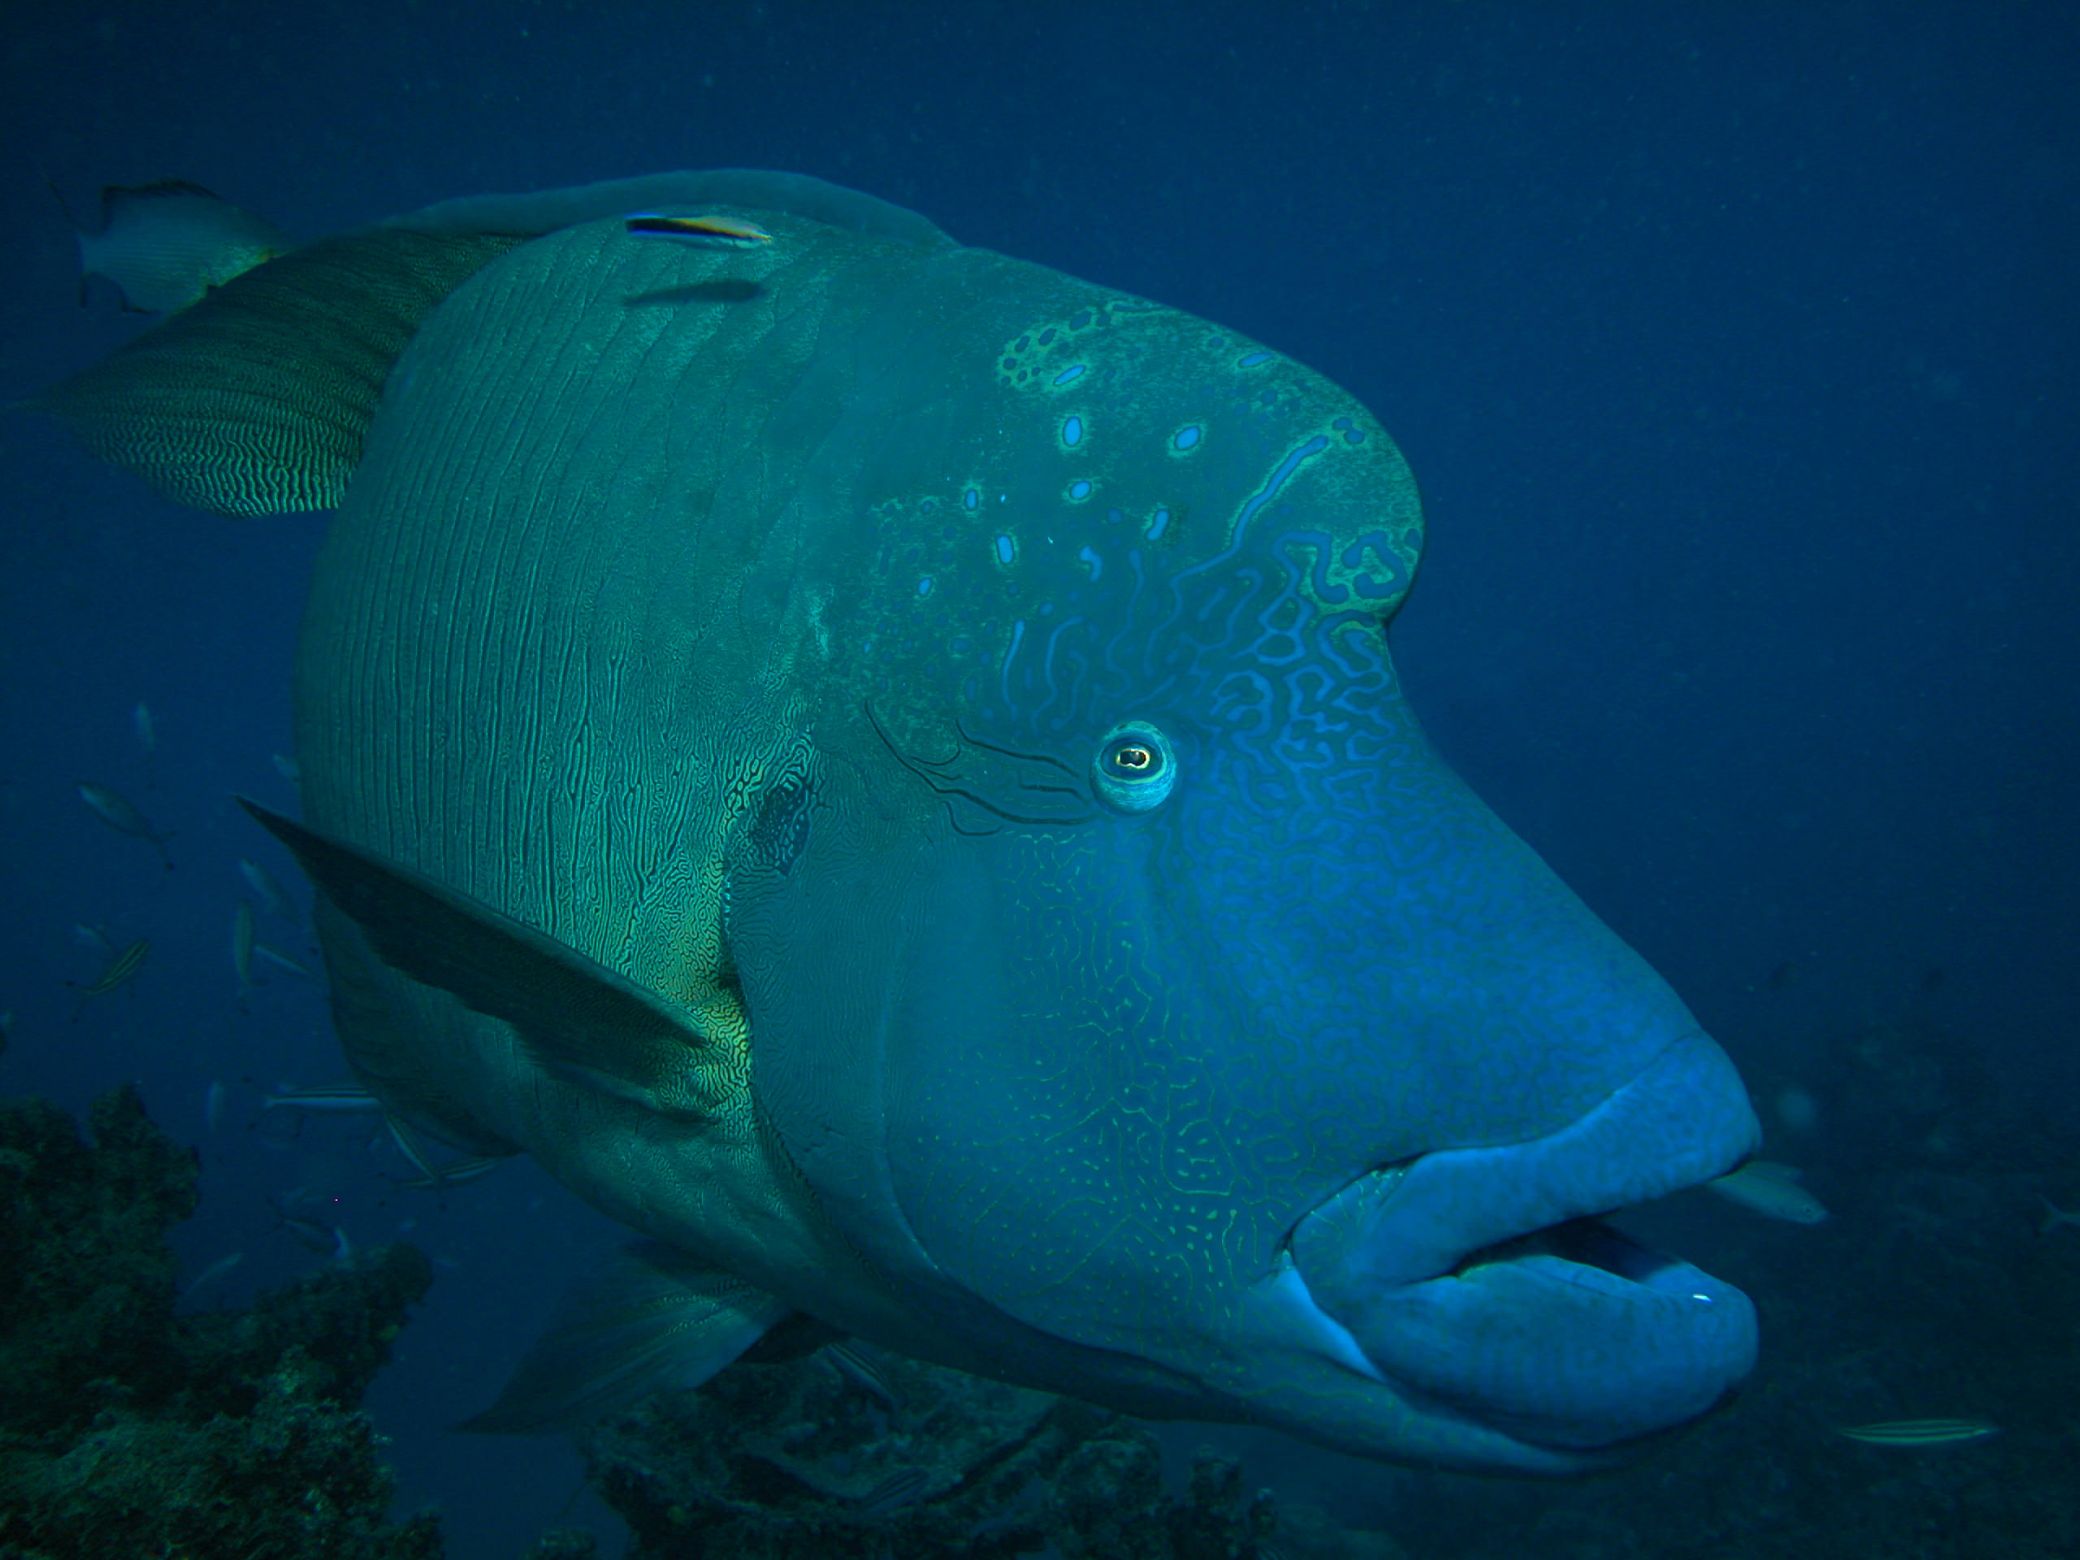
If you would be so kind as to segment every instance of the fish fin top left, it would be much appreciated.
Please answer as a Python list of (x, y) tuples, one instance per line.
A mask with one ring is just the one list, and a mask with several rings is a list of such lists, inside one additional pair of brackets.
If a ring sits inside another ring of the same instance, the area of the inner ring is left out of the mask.
[(372, 230), (311, 244), (238, 274), (107, 357), (21, 405), (56, 415), (98, 457), (143, 478), (163, 496), (192, 507), (237, 518), (336, 508), (356, 465), (391, 368), (427, 314), (481, 267), (523, 240), (506, 234), (423, 234)]

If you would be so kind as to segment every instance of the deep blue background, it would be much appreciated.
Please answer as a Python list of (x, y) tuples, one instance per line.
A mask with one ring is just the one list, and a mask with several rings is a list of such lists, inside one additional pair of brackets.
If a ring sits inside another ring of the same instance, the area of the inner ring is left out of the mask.
[[(694, 6), (189, 4), (7, 6), (0, 44), (0, 394), (27, 393), (126, 338), (134, 322), (75, 306), (72, 240), (44, 176), (86, 210), (99, 184), (190, 177), (308, 237), (458, 193), (548, 186), (674, 166), (757, 165), (807, 170), (918, 207), (958, 236), (1215, 316), (1319, 366), (1371, 403), (1408, 452), (1427, 496), (1432, 546), (1397, 634), (1397, 657), (1439, 742), (1488, 800), (1671, 978), (1746, 1069), (1760, 1097), (1817, 1074), (1854, 1028), (1913, 1012), (2015, 1089), (2076, 1099), (2076, 550), (2076, 8), (2064, 5)], [(179, 1239), (193, 1265), (245, 1251), (219, 1295), (230, 1301), (313, 1260), (271, 1226), (265, 1196), (308, 1187), (363, 1242), (404, 1221), (448, 1265), (372, 1401), (411, 1501), (442, 1500), (456, 1553), (510, 1553), (554, 1515), (579, 1478), (561, 1446), (467, 1441), (440, 1427), (483, 1403), (582, 1255), (612, 1238), (529, 1168), (432, 1203), (384, 1189), (398, 1162), (347, 1122), (253, 1128), (265, 1087), (339, 1076), (317, 990), (277, 975), (239, 1012), (226, 950), (241, 853), (289, 870), (227, 802), (234, 788), (289, 802), (268, 755), (289, 749), (288, 660), (321, 519), (234, 524), (174, 510), (26, 417), (0, 422), (0, 1006), (17, 1015), (0, 1087), (79, 1103), (128, 1076), (171, 1130), (201, 1141), (204, 1087), (224, 1079), (231, 1104), (206, 1145), (205, 1209)], [(154, 940), (142, 978), (75, 1024), (63, 980), (95, 973), (74, 921)], [(97, 824), (71, 794), (79, 777), (120, 785), (172, 830), (177, 872)], [(161, 727), (154, 785), (129, 730), (140, 697)]]

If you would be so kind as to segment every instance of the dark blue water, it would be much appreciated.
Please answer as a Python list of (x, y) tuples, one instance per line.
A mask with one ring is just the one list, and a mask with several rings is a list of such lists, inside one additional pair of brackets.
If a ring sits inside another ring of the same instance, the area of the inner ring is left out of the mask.
[[(1981, 1084), (1935, 1114), (1969, 1140), (1976, 1100), (2038, 1101), (2054, 1125), (2022, 1180), (1987, 1203), (2025, 1239), (2042, 1191), (2080, 1196), (2080, 1156), (2054, 1130), (2079, 1096), (2075, 788), (2080, 429), (2076, 427), (2080, 12), (2056, 5), (1483, 5), (840, 7), (812, 4), (638, 7), (183, 4), (8, 7), (0, 61), (0, 394), (26, 394), (126, 339), (134, 321), (76, 305), (73, 242), (45, 176), (84, 209), (100, 184), (188, 177), (309, 237), (459, 193), (540, 187), (683, 165), (803, 169), (919, 208), (957, 236), (1214, 316), (1326, 370), (1375, 408), (1414, 463), (1431, 519), (1424, 575), (1397, 629), (1398, 660), (1439, 743), (1493, 806), (1673, 980), (1769, 1103), (1788, 1085), (1820, 1097), (1818, 1127), (1787, 1145), (1851, 1208), (1902, 1147), (1884, 1112), (1856, 1109), (1855, 1036), (1886, 1025)], [(402, 1166), (362, 1125), (256, 1123), (268, 1087), (340, 1077), (319, 988), (278, 971), (239, 1009), (226, 946), (241, 854), (295, 876), (228, 799), (238, 790), (287, 806), (288, 663), (320, 519), (235, 524), (175, 510), (22, 416), (0, 428), (0, 1007), (16, 1015), (0, 1086), (78, 1105), (131, 1077), (162, 1124), (204, 1150), (204, 1208), (177, 1238), (193, 1267), (241, 1250), (222, 1297), (233, 1302), (313, 1260), (274, 1229), (266, 1198), (301, 1187), (363, 1243), (410, 1231), (443, 1265), (433, 1294), (371, 1401), (410, 1506), (438, 1500), (455, 1554), (513, 1554), (580, 1489), (577, 1460), (557, 1443), (476, 1442), (444, 1428), (485, 1402), (572, 1272), (615, 1237), (527, 1167), (434, 1201), (390, 1189)], [(1770, 1227), (1752, 1288), (1791, 1287), (1815, 1311), (1858, 1229), (1840, 1218), (1822, 1235)], [(75, 922), (154, 942), (144, 975), (75, 1022), (65, 981), (97, 972)], [(118, 785), (170, 830), (176, 871), (96, 822), (72, 795), (79, 778)], [(2025, 1433), (2047, 1404), (1930, 1402), (1922, 1412), (1987, 1412)], [(148, 770), (129, 713), (146, 701), (159, 746)], [(580, 1495), (570, 1514), (613, 1531), (603, 1507)], [(1309, 1453), (1263, 1463), (1305, 1484)], [(212, 1080), (227, 1100), (214, 1132), (202, 1119)], [(286, 923), (261, 935), (308, 959)]]

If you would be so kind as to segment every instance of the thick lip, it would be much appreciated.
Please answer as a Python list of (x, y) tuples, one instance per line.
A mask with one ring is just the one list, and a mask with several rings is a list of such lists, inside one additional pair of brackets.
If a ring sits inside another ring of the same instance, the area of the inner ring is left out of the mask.
[(1590, 1112), (1549, 1136), (1518, 1144), (1441, 1150), (1362, 1176), (1299, 1221), (1288, 1246), (1313, 1304), (1347, 1331), (1373, 1373), (1409, 1393), (1535, 1444), (1590, 1450), (1668, 1428), (1709, 1410), (1753, 1367), (1754, 1311), (1740, 1291), (1687, 1264), (1636, 1245), (1593, 1218), (1702, 1183), (1729, 1170), (1754, 1151), (1760, 1131), (1737, 1076), (1718, 1045), (1700, 1033), (1683, 1037)]

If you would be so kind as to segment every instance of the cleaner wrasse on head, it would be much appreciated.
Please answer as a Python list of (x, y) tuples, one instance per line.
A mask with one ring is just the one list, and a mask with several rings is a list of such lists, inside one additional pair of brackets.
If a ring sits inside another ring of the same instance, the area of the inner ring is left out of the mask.
[(632, 235), (657, 235), (716, 241), (725, 246), (748, 247), (772, 243), (772, 234), (748, 222), (718, 215), (685, 216), (639, 213), (629, 215), (625, 220), (625, 230)]

